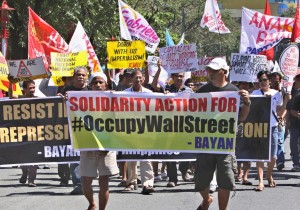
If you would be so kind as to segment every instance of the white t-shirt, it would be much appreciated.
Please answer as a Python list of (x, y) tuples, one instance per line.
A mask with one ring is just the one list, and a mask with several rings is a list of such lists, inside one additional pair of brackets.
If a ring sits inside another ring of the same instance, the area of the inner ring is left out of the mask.
[[(283, 104), (283, 100), (282, 96), (280, 92), (274, 89), (270, 89), (268, 92), (264, 92), (264, 95), (269, 94), (267, 95), (271, 95), (272, 99), (271, 106), (273, 111), (276, 115), (277, 116), (276, 110), (277, 106), (282, 106)], [(271, 113), (271, 119), (270, 126), (273, 127), (278, 125), (278, 123), (274, 116), (272, 112)], [(255, 90), (250, 94), (253, 95), (263, 95), (261, 89), (257, 89), (259, 90)]]
[[(142, 91), (141, 92), (147, 93), (151, 93), (152, 91), (146, 88), (145, 89), (142, 85)], [(136, 92), (132, 90), (134, 89), (131, 87), (124, 90), (126, 92)]]

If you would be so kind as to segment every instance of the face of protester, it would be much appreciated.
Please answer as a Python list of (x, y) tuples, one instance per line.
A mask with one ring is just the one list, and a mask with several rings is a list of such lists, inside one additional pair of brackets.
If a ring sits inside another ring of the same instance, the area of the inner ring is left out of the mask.
[(94, 78), (93, 79), (91, 83), (91, 89), (94, 90), (98, 90), (103, 91), (107, 90), (107, 83), (105, 81), (102, 77), (98, 77), (98, 76)]
[(206, 68), (207, 73), (208, 75), (208, 79), (211, 81), (218, 81), (223, 80), (223, 79), (226, 74), (224, 70), (223, 69), (217, 70), (212, 69), (208, 67), (209, 68)]
[(296, 90), (300, 89), (300, 79), (296, 79), (294, 83), (294, 87)]
[(279, 76), (275, 75), (273, 76), (272, 76), (270, 80), (271, 84), (271, 88), (275, 89), (276, 90), (280, 90), (280, 85), (281, 81)]
[(74, 74), (73, 79), (73, 85), (76, 87), (80, 87), (84, 86), (84, 85), (86, 81), (86, 71), (84, 69), (80, 69)]
[(130, 87), (132, 84), (132, 78), (131, 74), (124, 74), (123, 77), (123, 83), (126, 87)]
[(259, 84), (261, 89), (266, 91), (269, 90), (270, 86), (270, 81), (266, 74), (263, 74), (259, 79)]
[(247, 82), (239, 82), (239, 85), (238, 86), (240, 90), (247, 90), (247, 92), (250, 88), (249, 83)]
[(187, 83), (186, 86), (192, 89), (194, 89), (195, 86), (193, 82), (189, 82), (191, 83)]
[(136, 87), (141, 86), (142, 86), (143, 82), (144, 82), (144, 78), (141, 72), (137, 72), (134, 76), (133, 74), (132, 81), (132, 85)]
[(30, 83), (26, 86), (28, 87), (23, 89), (24, 95), (28, 96), (29, 97), (33, 97), (35, 92), (35, 84), (31, 83)]
[(172, 79), (174, 83), (175, 86), (181, 86), (183, 84), (184, 74), (185, 73), (176, 73), (172, 75)]

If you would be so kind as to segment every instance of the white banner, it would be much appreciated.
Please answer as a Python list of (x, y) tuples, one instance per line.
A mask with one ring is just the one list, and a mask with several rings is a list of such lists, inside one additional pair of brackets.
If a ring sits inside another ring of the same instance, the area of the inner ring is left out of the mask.
[(222, 20), (220, 11), (218, 5), (217, 0), (207, 0), (205, 6), (205, 8), (203, 16), (201, 20), (200, 26), (203, 28), (206, 26), (208, 27), (210, 32), (218, 33), (223, 34), (230, 33), (230, 30), (227, 28)]
[(230, 81), (237, 81), (252, 82), (256, 82), (257, 80), (257, 75), (260, 71), (268, 69), (267, 68), (267, 57), (264, 55), (252, 55), (244, 54), (232, 53), (231, 56), (231, 64), (230, 77)]
[(47, 72), (44, 65), (43, 58), (41, 57), (37, 57), (39, 58), (24, 60), (8, 60), (8, 68), (11, 76), (12, 76), (19, 81), (22, 81), (21, 77), (22, 78), (32, 78), (30, 79), (42, 78), (47, 77)]
[(156, 33), (142, 15), (123, 2), (123, 1), (119, 0), (119, 8), (120, 26), (121, 38), (123, 38), (127, 40), (141, 40), (145, 42), (146, 44), (146, 50), (152, 53), (154, 53), (160, 41), (160, 40)]
[(93, 47), (80, 21), (79, 21), (77, 25), (76, 29), (71, 39), (69, 44), (69, 48), (71, 51), (72, 52), (77, 52), (85, 50), (88, 54), (88, 64), (91, 68), (93, 72), (102, 72), (101, 66)]
[(299, 58), (299, 49), (297, 45), (291, 45), (287, 47), (282, 53), (279, 60), (279, 64), (282, 72), (284, 74), (283, 81), (283, 85), (285, 88), (286, 86), (288, 91), (291, 91), (293, 83), (294, 76), (298, 75), (297, 74)]
[(243, 7), (242, 14), (241, 40), (240, 45), (240, 53), (253, 54), (258, 54), (261, 52), (271, 48), (278, 44), (282, 38), (290, 38), (293, 26), (294, 20), (293, 18), (289, 18), (273, 16), (266, 15), (256, 11), (248, 9)]
[(181, 72), (194, 71), (198, 70), (198, 62), (196, 46), (195, 44), (190, 44), (188, 45), (170, 46), (168, 47), (160, 48), (160, 57), (162, 65), (163, 68), (169, 73), (177, 73)]

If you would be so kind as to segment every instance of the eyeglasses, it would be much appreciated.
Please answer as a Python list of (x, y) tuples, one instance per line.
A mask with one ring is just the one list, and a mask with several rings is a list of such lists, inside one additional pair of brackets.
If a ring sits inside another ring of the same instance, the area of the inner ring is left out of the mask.
[(259, 82), (267, 82), (269, 80), (266, 78), (262, 78), (264, 79), (259, 79)]

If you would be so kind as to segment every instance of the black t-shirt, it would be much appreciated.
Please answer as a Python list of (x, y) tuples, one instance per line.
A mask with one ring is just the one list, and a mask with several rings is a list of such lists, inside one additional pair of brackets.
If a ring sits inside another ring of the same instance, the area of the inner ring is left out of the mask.
[(209, 82), (210, 83), (208, 83), (201, 87), (195, 92), (200, 93), (215, 92), (226, 91), (239, 91), (239, 89), (234, 85), (230, 83), (227, 83), (225, 86), (221, 87), (217, 87), (213, 85), (213, 84)]
[(87, 86), (86, 86), (82, 88), (77, 88), (72, 85), (70, 86), (65, 87), (62, 91), (62, 94), (65, 95), (67, 91), (87, 91), (88, 90)]
[[(294, 110), (300, 112), (300, 90), (298, 90), (294, 95), (290, 101), (288, 102), (287, 106), (287, 110)], [(290, 123), (290, 128), (299, 128), (300, 123), (298, 118), (293, 116), (294, 115), (290, 114), (290, 119), (289, 117)]]

